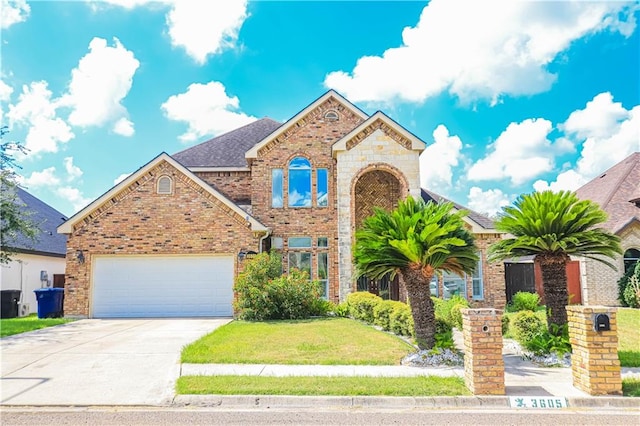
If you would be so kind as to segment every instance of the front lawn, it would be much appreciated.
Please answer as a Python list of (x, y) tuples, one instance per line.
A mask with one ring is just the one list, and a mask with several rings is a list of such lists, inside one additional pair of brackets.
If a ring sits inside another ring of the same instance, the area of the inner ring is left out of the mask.
[(0, 337), (4, 337), (53, 326), (66, 323), (73, 320), (64, 318), (38, 319), (37, 314), (32, 314), (25, 317), (21, 317), (0, 319)]
[(320, 318), (300, 321), (280, 321), (258, 322), (234, 321), (216, 330), (184, 348), (181, 359), (182, 363), (224, 363), (261, 364), (376, 365), (399, 365), (401, 358), (416, 350), (403, 340), (353, 320), (344, 318)]
[(179, 378), (176, 386), (177, 394), (263, 395), (296, 395), (367, 396), (447, 396), (468, 395), (472, 394), (466, 387), (462, 378), (453, 377), (303, 377), (226, 376), (187, 376)]
[(640, 331), (640, 309), (626, 308), (618, 308), (617, 312), (617, 316), (619, 355), (621, 366), (626, 367), (640, 367)]

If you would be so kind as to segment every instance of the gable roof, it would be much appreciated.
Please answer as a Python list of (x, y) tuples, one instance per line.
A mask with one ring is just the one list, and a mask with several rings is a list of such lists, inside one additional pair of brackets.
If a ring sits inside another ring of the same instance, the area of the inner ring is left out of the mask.
[(332, 98), (346, 107), (353, 113), (364, 120), (368, 118), (368, 115), (345, 98), (332, 89), (331, 89), (310, 104), (290, 119), (284, 124), (265, 137), (246, 152), (245, 157), (249, 160), (257, 158), (259, 150), (278, 137), (292, 127), (296, 125), (297, 122), (316, 108)]
[(78, 212), (57, 228), (57, 232), (66, 234), (70, 234), (73, 230), (74, 225), (81, 221), (95, 210), (126, 188), (159, 164), (164, 161), (168, 163), (200, 186), (207, 192), (217, 198), (231, 210), (242, 217), (250, 224), (252, 231), (257, 232), (268, 232), (269, 229), (211, 186), (194, 174), (188, 169), (166, 153), (163, 152), (138, 170), (106, 192), (83, 209)]
[(3, 241), (3, 246), (8, 246), (20, 252), (27, 253), (33, 253), (63, 257), (66, 255), (66, 247), (67, 237), (56, 232), (57, 227), (66, 220), (66, 216), (52, 207), (30, 194), (22, 188), (17, 188), (17, 200), (21, 205), (23, 211), (28, 212), (28, 219), (38, 227), (40, 231), (33, 241), (20, 233), (14, 240), (7, 241)]
[(400, 125), (381, 111), (378, 111), (371, 116), (351, 131), (332, 146), (332, 151), (334, 158), (337, 152), (349, 150), (348, 145), (350, 141), (358, 136), (362, 132), (369, 127), (375, 125), (379, 120), (380, 124), (385, 124), (394, 130), (402, 137), (406, 138), (411, 143), (411, 150), (422, 151), (425, 149), (426, 145), (424, 142)]
[(282, 125), (280, 123), (269, 118), (263, 118), (246, 125), (174, 154), (171, 156), (185, 166), (193, 170), (199, 168), (244, 168), (248, 170), (245, 153), (255, 145)]
[(634, 202), (640, 197), (640, 152), (635, 152), (578, 189), (575, 194), (581, 199), (588, 199), (595, 202), (608, 214), (609, 218), (602, 226), (611, 232), (616, 233), (622, 230), (629, 224), (635, 221), (640, 222), (640, 206)]
[(465, 219), (469, 219), (477, 225), (478, 225), (481, 230), (486, 230), (492, 233), (496, 232), (493, 220), (460, 204), (446, 198), (434, 192), (421, 188), (421, 197), (426, 201), (432, 201), (436, 203), (442, 203), (451, 202), (454, 206), (456, 210), (466, 210), (468, 213)]

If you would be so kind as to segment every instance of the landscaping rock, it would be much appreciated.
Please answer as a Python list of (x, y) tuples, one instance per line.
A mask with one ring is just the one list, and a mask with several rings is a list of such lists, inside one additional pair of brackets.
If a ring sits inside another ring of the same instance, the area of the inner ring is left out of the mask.
[(408, 355), (401, 360), (401, 364), (409, 366), (422, 367), (447, 366), (460, 366), (464, 365), (463, 355), (455, 351), (448, 349), (435, 349), (433, 350), (421, 350), (415, 353), (412, 353)]

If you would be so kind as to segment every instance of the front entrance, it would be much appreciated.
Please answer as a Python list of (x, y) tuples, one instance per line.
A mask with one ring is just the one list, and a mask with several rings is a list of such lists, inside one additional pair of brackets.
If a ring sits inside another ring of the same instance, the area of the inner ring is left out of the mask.
[(392, 280), (388, 274), (378, 280), (371, 279), (367, 277), (360, 277), (357, 282), (357, 291), (367, 291), (377, 295), (386, 300), (392, 300), (396, 301), (400, 300), (399, 280), (398, 275)]

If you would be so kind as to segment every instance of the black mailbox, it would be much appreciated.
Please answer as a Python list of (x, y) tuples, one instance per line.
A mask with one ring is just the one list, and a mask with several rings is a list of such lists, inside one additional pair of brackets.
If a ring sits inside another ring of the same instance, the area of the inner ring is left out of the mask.
[(600, 313), (595, 315), (594, 324), (594, 328), (596, 332), (609, 331), (610, 331), (610, 319), (608, 315), (603, 313)]

